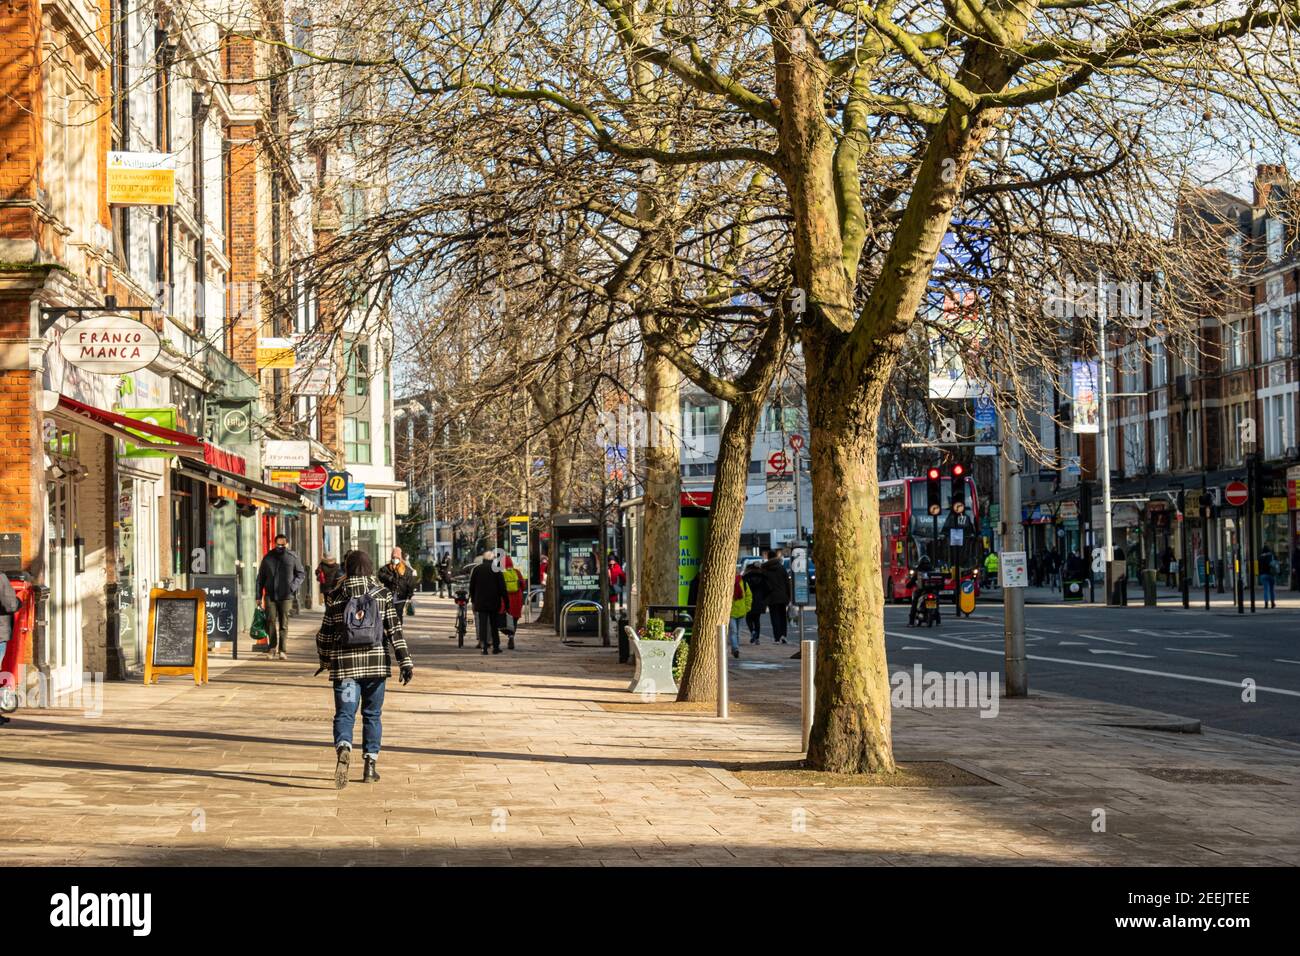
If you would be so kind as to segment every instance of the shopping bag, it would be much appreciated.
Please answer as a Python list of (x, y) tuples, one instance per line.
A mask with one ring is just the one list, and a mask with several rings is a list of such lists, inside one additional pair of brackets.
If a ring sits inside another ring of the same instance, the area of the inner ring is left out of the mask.
[(250, 628), (250, 635), (256, 640), (268, 639), (267, 624), (267, 618), (265, 610), (258, 606), (255, 610)]

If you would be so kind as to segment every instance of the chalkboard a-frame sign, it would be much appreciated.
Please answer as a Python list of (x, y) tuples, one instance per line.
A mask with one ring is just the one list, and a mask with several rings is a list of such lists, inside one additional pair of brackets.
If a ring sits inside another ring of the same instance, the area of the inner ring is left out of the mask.
[(144, 684), (156, 683), (159, 676), (179, 676), (192, 675), (196, 684), (207, 683), (206, 593), (203, 589), (185, 590), (170, 590), (151, 588), (144, 675)]

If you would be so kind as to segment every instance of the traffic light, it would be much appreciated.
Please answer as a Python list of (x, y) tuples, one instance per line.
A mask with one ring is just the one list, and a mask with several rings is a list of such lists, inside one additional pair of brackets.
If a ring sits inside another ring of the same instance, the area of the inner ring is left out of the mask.
[(960, 464), (955, 464), (952, 469), (951, 502), (950, 506), (953, 513), (960, 516), (965, 510), (965, 467)]
[(1177, 511), (1180, 516), (1185, 516), (1186, 508), (1186, 494), (1185, 490), (1180, 489), (1177, 494)]
[(942, 510), (940, 476), (939, 468), (931, 467), (927, 473), (927, 499), (928, 513), (933, 516), (939, 515)]

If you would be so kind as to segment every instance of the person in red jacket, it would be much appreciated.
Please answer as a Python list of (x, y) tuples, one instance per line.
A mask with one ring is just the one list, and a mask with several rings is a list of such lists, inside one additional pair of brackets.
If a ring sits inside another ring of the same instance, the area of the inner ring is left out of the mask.
[(611, 616), (622, 597), (626, 580), (626, 574), (615, 556), (610, 556), (608, 563), (608, 572), (610, 588), (609, 596), (611, 608)]
[(522, 615), (522, 608), (526, 595), (527, 581), (524, 575), (514, 568), (512, 559), (506, 554), (502, 559), (502, 575), (506, 589), (506, 632), (508, 636), (508, 649), (515, 650), (515, 637), (518, 621)]

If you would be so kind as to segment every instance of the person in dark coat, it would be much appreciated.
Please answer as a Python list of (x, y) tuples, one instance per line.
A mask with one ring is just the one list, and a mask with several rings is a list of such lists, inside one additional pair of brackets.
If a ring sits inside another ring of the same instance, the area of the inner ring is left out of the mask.
[(746, 566), (741, 579), (749, 586), (752, 596), (752, 603), (749, 611), (746, 615), (746, 621), (750, 634), (750, 644), (758, 644), (760, 639), (762, 614), (766, 607), (767, 584), (761, 561), (752, 561)]
[(268, 658), (277, 657), (281, 660), (287, 660), (287, 647), (288, 615), (293, 598), (306, 576), (306, 571), (298, 556), (287, 547), (287, 537), (281, 533), (275, 537), (275, 547), (265, 555), (259, 567), (255, 589), (255, 601), (266, 611), (268, 630)]
[(765, 602), (768, 607), (775, 643), (782, 644), (788, 643), (786, 639), (788, 628), (788, 607), (791, 597), (791, 585), (789, 573), (783, 563), (780, 550), (770, 550), (768, 554), (768, 560), (761, 566), (766, 586)]
[(319, 563), (316, 569), (316, 575), (322, 597), (332, 592), (339, 582), (343, 580), (345, 575), (340, 565), (333, 555), (325, 555)]
[(393, 547), (390, 562), (378, 570), (377, 579), (391, 592), (394, 605), (400, 618), (405, 616), (407, 606), (415, 590), (417, 580), (414, 570), (404, 558), (401, 548)]
[(445, 591), (445, 597), (452, 598), (452, 560), (449, 552), (444, 551), (438, 562), (437, 570), (438, 580), (438, 593), (441, 597)]
[(469, 598), (474, 614), (477, 639), (484, 655), (489, 654), (489, 641), (493, 655), (501, 653), (499, 623), (500, 618), (507, 610), (507, 587), (502, 573), (493, 567), (495, 553), (490, 550), (483, 554), (480, 562), (473, 567), (469, 580)]

